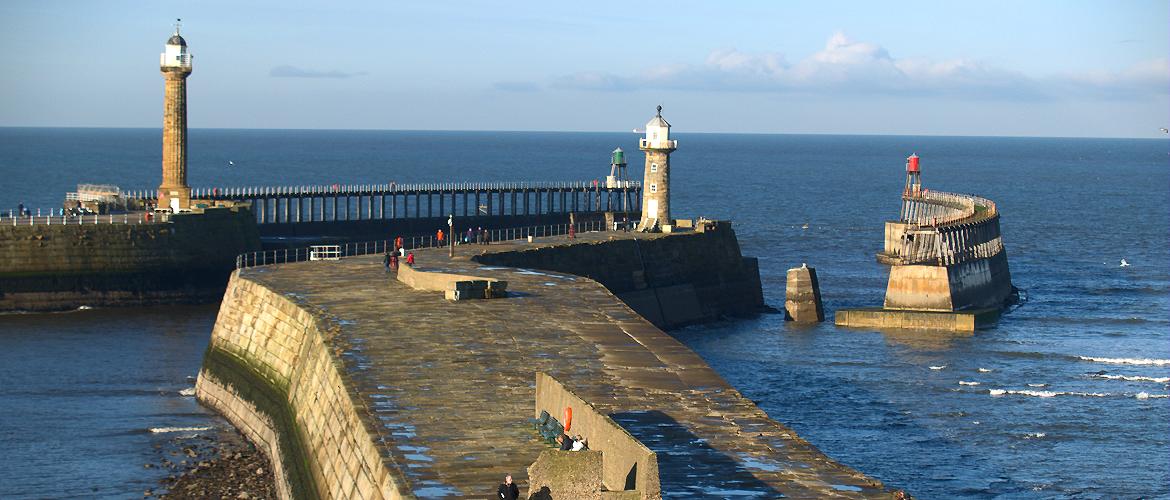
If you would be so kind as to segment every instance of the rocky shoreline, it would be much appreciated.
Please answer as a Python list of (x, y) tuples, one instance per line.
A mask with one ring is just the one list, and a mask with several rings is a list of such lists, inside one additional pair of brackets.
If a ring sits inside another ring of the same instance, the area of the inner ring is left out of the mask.
[(155, 445), (158, 455), (158, 462), (144, 464), (145, 468), (169, 469), (172, 473), (162, 480), (157, 489), (144, 491), (143, 496), (177, 499), (213, 498), (230, 499), (272, 499), (277, 498), (273, 475), (267, 458), (264, 453), (258, 450), (237, 431), (225, 422), (224, 426), (207, 432), (179, 436)]

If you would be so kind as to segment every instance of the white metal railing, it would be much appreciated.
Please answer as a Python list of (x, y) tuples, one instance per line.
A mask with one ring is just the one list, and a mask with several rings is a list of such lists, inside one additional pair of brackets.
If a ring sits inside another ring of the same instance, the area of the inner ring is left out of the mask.
[(639, 141), (639, 147), (642, 149), (677, 149), (677, 140), (648, 140), (642, 137)]
[(128, 224), (138, 224), (169, 223), (172, 215), (168, 212), (144, 212), (98, 215), (32, 215), (20, 216), (10, 212), (7, 216), (0, 214), (0, 224), (13, 226), (60, 225)]
[(336, 261), (341, 259), (341, 247), (338, 245), (317, 245), (309, 247), (309, 261), (328, 260)]
[(176, 59), (168, 59), (165, 53), (160, 53), (160, 66), (165, 67), (192, 68), (192, 56), (189, 54), (183, 54), (176, 56)]

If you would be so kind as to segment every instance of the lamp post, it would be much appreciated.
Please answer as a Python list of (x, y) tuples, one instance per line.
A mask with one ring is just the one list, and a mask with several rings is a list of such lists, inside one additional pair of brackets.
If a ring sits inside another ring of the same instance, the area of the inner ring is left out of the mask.
[(452, 258), (454, 257), (454, 248), (455, 240), (454, 233), (453, 214), (449, 214), (448, 221), (449, 230), (448, 234), (449, 250), (449, 257)]

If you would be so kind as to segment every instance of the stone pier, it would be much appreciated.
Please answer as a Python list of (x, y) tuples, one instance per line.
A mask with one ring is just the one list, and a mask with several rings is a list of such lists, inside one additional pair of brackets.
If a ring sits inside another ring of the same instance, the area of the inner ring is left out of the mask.
[[(506, 298), (448, 302), (440, 292), (414, 289), (386, 273), (378, 256), (249, 268), (234, 274), (225, 295), (197, 387), (198, 398), (224, 414), (273, 458), (284, 496), (299, 498), (422, 498), (491, 496), (506, 473), (513, 475), (528, 498), (527, 468), (551, 448), (531, 425), (539, 372), (554, 378), (602, 420), (613, 421), (657, 456), (658, 489), (616, 493), (609, 498), (676, 498), (750, 495), (761, 498), (890, 498), (890, 492), (880, 483), (830, 459), (742, 396), (693, 352), (639, 315), (599, 282), (580, 276), (526, 267), (481, 264), (495, 254), (524, 254), (527, 249), (574, 252), (585, 246), (616, 261), (632, 257), (613, 253), (630, 249), (628, 242), (670, 244), (676, 254), (704, 246), (705, 238), (735, 238), (731, 230), (706, 234), (583, 233), (574, 240), (558, 237), (527, 242), (459, 246), (454, 260), (441, 249), (415, 251), (418, 272), (441, 272), (508, 282)], [(598, 441), (593, 447), (603, 462), (624, 452)]]

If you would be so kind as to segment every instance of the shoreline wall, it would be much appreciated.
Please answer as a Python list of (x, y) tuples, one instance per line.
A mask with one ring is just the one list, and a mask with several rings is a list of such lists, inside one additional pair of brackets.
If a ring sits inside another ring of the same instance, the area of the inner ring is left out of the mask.
[(237, 271), (229, 283), (196, 386), (197, 399), (223, 415), (269, 456), (282, 498), (410, 498), (400, 474), (389, 457), (383, 457), (377, 447), (379, 431), (366, 426), (359, 414), (372, 414), (353, 393), (353, 384), (347, 383), (345, 369), (329, 343), (333, 330), (320, 316), (255, 282), (240, 278)]
[(72, 309), (82, 306), (115, 306), (202, 302), (210, 302), (221, 296), (238, 254), (260, 249), (260, 239), (251, 214), (246, 208), (221, 208), (198, 213), (175, 215), (170, 223), (0, 226), (0, 311), (24, 310), (43, 311)]
[(668, 237), (612, 240), (593, 244), (567, 244), (475, 256), (474, 260), (483, 264), (546, 270), (587, 277), (599, 282), (639, 314), (658, 327), (667, 329), (716, 320), (724, 316), (745, 316), (765, 311), (757, 259), (742, 256), (731, 222), (715, 221), (707, 228), (700, 227), (695, 232), (672, 234)]

